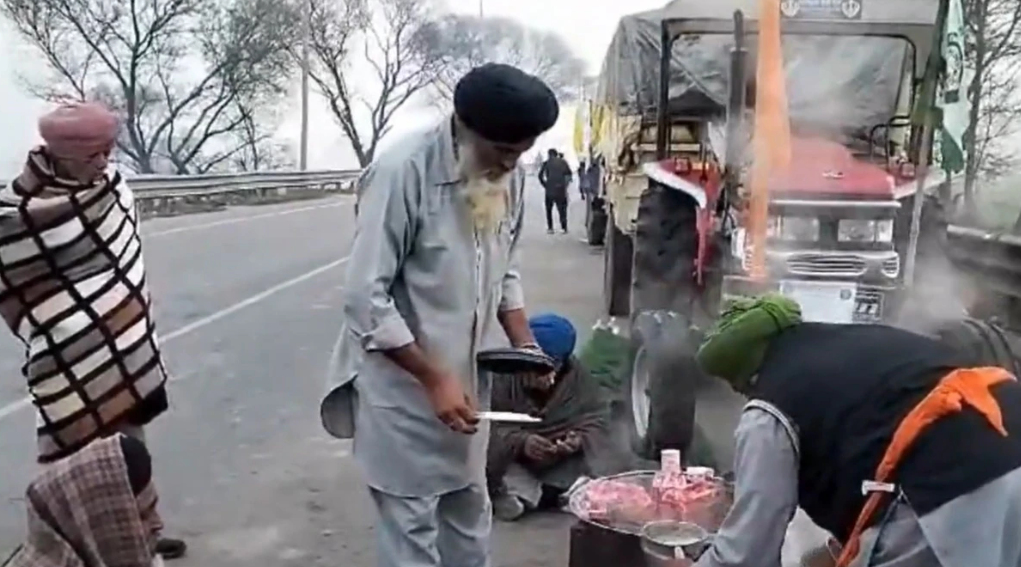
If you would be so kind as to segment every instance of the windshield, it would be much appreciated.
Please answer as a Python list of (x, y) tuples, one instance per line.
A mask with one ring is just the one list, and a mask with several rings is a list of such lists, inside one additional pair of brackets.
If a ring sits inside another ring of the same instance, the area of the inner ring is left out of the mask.
[[(832, 138), (839, 133), (865, 140), (872, 126), (887, 123), (897, 112), (898, 100), (905, 70), (913, 74), (910, 42), (900, 38), (868, 36), (800, 36), (785, 36), (783, 41), (788, 93), (792, 121), (795, 127)], [(674, 44), (670, 86), (670, 114), (715, 114), (724, 111), (729, 85), (729, 55), (733, 47), (733, 38), (728, 36), (681, 36)], [(615, 103), (623, 114), (654, 115), (658, 97), (659, 38), (641, 37), (648, 34), (618, 34), (604, 64), (599, 96), (606, 102)], [(756, 37), (750, 36), (746, 42), (749, 50), (748, 78), (754, 78)]]

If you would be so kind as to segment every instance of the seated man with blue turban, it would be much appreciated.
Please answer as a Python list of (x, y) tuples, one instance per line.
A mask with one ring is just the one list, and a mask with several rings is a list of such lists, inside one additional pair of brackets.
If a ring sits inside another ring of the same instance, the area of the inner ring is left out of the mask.
[(558, 370), (546, 376), (504, 377), (493, 381), (492, 410), (526, 413), (542, 418), (540, 423), (494, 423), (489, 446), (487, 476), (495, 517), (505, 521), (512, 521), (563, 494), (580, 476), (591, 474), (593, 454), (603, 450), (608, 440), (609, 406), (600, 385), (580, 364), (574, 353), (578, 333), (571, 322), (556, 314), (542, 314), (529, 319), (531, 331), (542, 350), (557, 362)]

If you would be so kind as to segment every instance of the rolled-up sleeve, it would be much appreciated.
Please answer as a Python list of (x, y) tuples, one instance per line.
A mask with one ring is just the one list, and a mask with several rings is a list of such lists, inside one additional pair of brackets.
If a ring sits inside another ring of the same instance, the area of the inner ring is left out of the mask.
[(518, 175), (517, 197), (512, 225), (512, 235), (510, 244), (508, 268), (503, 278), (502, 293), (502, 299), (499, 307), (500, 311), (508, 311), (525, 308), (525, 301), (520, 272), (520, 248), (519, 243), (523, 228), (524, 217), (525, 175)]
[(788, 424), (772, 409), (750, 405), (743, 412), (736, 430), (735, 478), (735, 501), (711, 546), (696, 563), (696, 567), (782, 567), (781, 553), (787, 530), (797, 508), (797, 475), (798, 471), (796, 441)]
[(391, 350), (412, 344), (415, 339), (404, 319), (397, 309), (390, 291), (393, 282), (412, 243), (414, 215), (413, 192), (409, 186), (418, 180), (404, 173), (398, 168), (377, 165), (365, 173), (359, 183), (359, 197), (356, 218), (356, 231), (348, 264), (345, 292), (345, 314), (349, 328), (367, 351)]

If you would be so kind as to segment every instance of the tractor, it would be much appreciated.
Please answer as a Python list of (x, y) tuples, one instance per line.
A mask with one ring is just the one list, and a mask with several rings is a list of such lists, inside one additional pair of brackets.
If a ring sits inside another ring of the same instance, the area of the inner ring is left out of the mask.
[[(694, 429), (695, 393), (703, 379), (693, 359), (694, 349), (729, 297), (775, 290), (800, 301), (806, 320), (845, 323), (880, 323), (894, 319), (905, 298), (904, 268), (914, 198), (924, 198), (944, 181), (938, 174), (916, 179), (932, 158), (932, 133), (910, 119), (931, 49), (935, 49), (938, 3), (930, 0), (785, 0), (780, 2), (783, 54), (791, 129), (791, 165), (770, 178), (765, 242), (755, 242), (748, 224), (750, 145), (756, 91), (755, 74), (760, 0), (675, 0), (661, 9), (622, 18), (604, 60), (591, 114), (594, 152), (607, 163), (602, 198), (589, 203), (607, 216), (604, 249), (604, 304), (609, 316), (629, 318), (631, 356), (621, 393), (632, 447), (642, 457), (653, 458), (664, 448), (688, 449)], [(758, 246), (766, 277), (751, 277), (751, 259)]]

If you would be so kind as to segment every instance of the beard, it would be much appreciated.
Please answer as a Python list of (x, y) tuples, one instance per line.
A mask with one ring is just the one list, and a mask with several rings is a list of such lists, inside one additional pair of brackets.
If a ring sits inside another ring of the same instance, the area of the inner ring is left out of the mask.
[(489, 170), (479, 166), (475, 146), (469, 143), (460, 145), (458, 168), (465, 181), (467, 193), (467, 200), (474, 227), (481, 233), (495, 233), (501, 223), (506, 217), (509, 206), (511, 171), (494, 178)]

